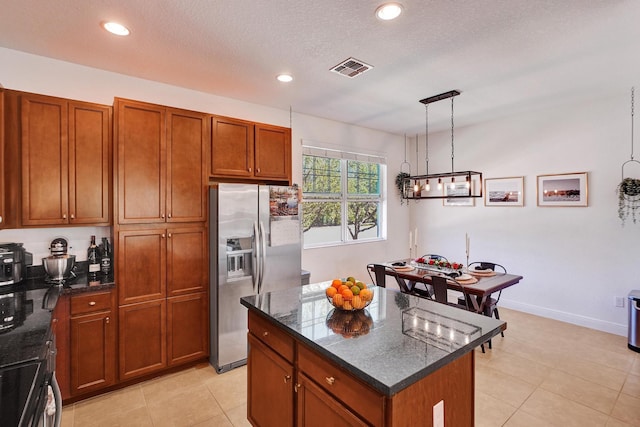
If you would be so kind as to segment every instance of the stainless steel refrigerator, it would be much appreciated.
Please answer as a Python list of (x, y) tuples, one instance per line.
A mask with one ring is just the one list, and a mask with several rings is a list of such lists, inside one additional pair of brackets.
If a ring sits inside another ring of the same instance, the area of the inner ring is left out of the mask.
[(210, 363), (219, 373), (246, 364), (247, 352), (247, 309), (239, 303), (241, 297), (292, 287), (301, 286), (301, 227), (297, 187), (268, 186), (247, 184), (228, 184), (222, 183), (210, 188), (209, 228), (210, 232), (210, 309), (211, 334)]

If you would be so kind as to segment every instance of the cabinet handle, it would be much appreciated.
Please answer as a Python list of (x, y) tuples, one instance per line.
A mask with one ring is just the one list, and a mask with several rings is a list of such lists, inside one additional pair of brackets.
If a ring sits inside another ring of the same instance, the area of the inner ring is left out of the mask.
[(71, 214), (70, 218), (73, 219), (75, 219), (75, 215), (73, 214)]
[(166, 233), (162, 233), (161, 237), (164, 239), (166, 237), (165, 234)]
[(96, 304), (96, 302), (94, 301), (90, 301), (89, 304), (89, 306), (95, 306)]
[(165, 213), (161, 214), (161, 218), (165, 219), (163, 218), (165, 218), (165, 214), (163, 214)]
[(302, 387), (302, 385), (298, 383), (297, 382), (294, 386), (294, 391), (297, 393), (299, 389), (303, 388)]
[(269, 332), (268, 331), (264, 331), (263, 334), (263, 336), (266, 336), (264, 337), (268, 336)]
[(63, 219), (67, 219), (67, 215), (65, 214), (63, 214)]
[(335, 381), (335, 378), (333, 377), (326, 377), (325, 380), (326, 381), (328, 385), (333, 385)]
[(168, 238), (171, 238), (172, 237), (172, 233), (168, 233)]
[(171, 219), (172, 215), (171, 217), (171, 214), (168, 214), (168, 218)]
[(256, 169), (257, 173), (260, 173), (262, 171), (260, 170), (262, 169), (258, 168)]
[(286, 375), (284, 378), (284, 383), (286, 384), (291, 378), (291, 376), (290, 375)]
[(106, 324), (109, 324), (110, 323), (110, 319), (111, 318), (107, 317), (105, 319)]
[(0, 216), (0, 222), (1, 224), (3, 219), (1, 215)]
[(252, 172), (252, 168), (248, 168), (248, 172)]

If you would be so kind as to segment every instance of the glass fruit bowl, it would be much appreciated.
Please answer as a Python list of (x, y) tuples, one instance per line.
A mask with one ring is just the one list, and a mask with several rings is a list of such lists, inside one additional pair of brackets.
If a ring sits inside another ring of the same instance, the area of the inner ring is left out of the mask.
[(332, 286), (326, 289), (326, 296), (328, 300), (337, 310), (346, 311), (355, 311), (362, 310), (371, 304), (372, 299), (373, 301), (374, 292), (373, 287), (365, 287), (355, 292), (350, 289), (337, 290), (334, 286), (334, 290), (331, 290)]

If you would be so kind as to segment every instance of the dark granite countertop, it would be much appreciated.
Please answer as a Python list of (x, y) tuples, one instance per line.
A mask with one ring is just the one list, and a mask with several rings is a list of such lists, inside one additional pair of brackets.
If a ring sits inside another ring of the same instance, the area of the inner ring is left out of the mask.
[(17, 284), (0, 287), (0, 368), (37, 360), (42, 357), (50, 331), (52, 312), (58, 300), (61, 295), (98, 291), (113, 288), (115, 284), (112, 278), (103, 278), (100, 284), (88, 285), (86, 275), (79, 274), (73, 283), (62, 286), (49, 284), (44, 279), (44, 271), (41, 266), (35, 266), (27, 269), (27, 279)]
[[(388, 289), (373, 287), (375, 295), (371, 305), (361, 314), (350, 314), (335, 310), (324, 296), (328, 282), (312, 284), (306, 286), (241, 298), (242, 305), (264, 316), (322, 355), (334, 362), (384, 395), (391, 396), (465, 354), (506, 328), (505, 322)], [(353, 325), (350, 316), (359, 321), (356, 331), (353, 326), (341, 329), (340, 324)]]

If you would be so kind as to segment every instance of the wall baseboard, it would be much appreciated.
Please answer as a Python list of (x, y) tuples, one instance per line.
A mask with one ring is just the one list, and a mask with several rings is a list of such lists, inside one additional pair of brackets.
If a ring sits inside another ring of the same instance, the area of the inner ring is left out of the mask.
[(627, 325), (610, 322), (566, 312), (560, 311), (523, 303), (517, 301), (501, 298), (500, 305), (507, 308), (561, 321), (622, 336), (628, 336)]

